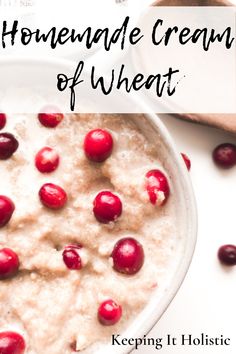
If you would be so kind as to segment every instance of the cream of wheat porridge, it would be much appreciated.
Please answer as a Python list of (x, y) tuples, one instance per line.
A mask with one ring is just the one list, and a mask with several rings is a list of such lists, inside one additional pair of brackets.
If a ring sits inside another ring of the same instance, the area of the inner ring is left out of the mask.
[[(165, 170), (157, 147), (148, 142), (129, 117), (116, 115), (65, 115), (63, 120), (55, 128), (47, 128), (40, 123), (36, 115), (18, 115), (7, 117), (7, 124), (1, 132), (12, 133), (20, 145), (11, 157), (0, 161), (0, 173), (1, 179), (0, 194), (8, 197), (15, 203), (15, 209), (9, 221), (0, 230), (0, 246), (14, 251), (19, 256), (19, 269), (13, 276), (0, 280), (0, 332), (13, 331), (22, 335), (25, 341), (25, 353), (34, 354), (67, 354), (86, 349), (88, 354), (92, 345), (101, 342), (109, 342), (112, 334), (119, 333), (126, 329), (144, 307), (154, 290), (160, 286), (166, 277), (178, 239), (174, 201), (171, 191), (171, 182)], [(133, 238), (143, 246), (144, 262), (138, 271), (131, 274), (124, 274), (114, 269), (111, 254), (116, 243), (127, 236)], [(105, 129), (113, 137), (113, 148), (110, 156), (102, 162), (93, 162), (86, 157), (83, 146), (84, 139), (88, 132), (98, 128)], [(117, 195), (122, 203), (122, 213), (116, 220), (106, 223), (98, 221), (93, 212), (93, 200), (100, 191), (109, 191)], [(156, 204), (151, 202), (146, 186), (146, 172), (159, 168), (167, 176), (170, 188), (170, 196), (165, 204), (162, 192), (156, 194), (157, 200)], [(67, 203), (61, 209), (49, 209), (40, 200), (38, 192), (44, 183), (52, 183), (62, 187), (67, 194)], [(35, 167), (35, 156), (42, 147), (50, 147), (56, 150), (60, 158), (59, 164), (52, 173), (42, 173)], [(114, 300), (122, 309), (122, 314), (118, 321), (112, 325), (106, 325), (98, 320), (98, 307), (108, 299)], [(79, 245), (75, 252), (79, 253), (81, 264), (80, 269), (68, 269), (63, 258), (63, 252), (68, 245)]]

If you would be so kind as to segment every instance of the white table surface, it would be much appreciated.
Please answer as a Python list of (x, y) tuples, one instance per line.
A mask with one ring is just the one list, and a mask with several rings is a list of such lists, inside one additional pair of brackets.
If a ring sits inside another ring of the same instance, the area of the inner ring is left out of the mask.
[(236, 143), (236, 137), (216, 129), (185, 122), (172, 117), (164, 117), (163, 120), (173, 137), (179, 150), (188, 154), (192, 162), (191, 176), (198, 206), (199, 228), (197, 245), (191, 266), (182, 287), (162, 318), (150, 333), (150, 337), (164, 337), (168, 334), (177, 337), (182, 334), (191, 334), (197, 337), (202, 333), (206, 333), (211, 337), (217, 337), (221, 335), (231, 338), (231, 346), (227, 347), (171, 346), (173, 347), (164, 346), (159, 352), (153, 347), (141, 347), (132, 353), (144, 354), (151, 353), (173, 354), (171, 353), (186, 354), (236, 354), (236, 267), (225, 268), (220, 265), (216, 256), (219, 246), (229, 243), (236, 244), (236, 166), (232, 169), (223, 171), (216, 167), (212, 161), (211, 154), (214, 147), (223, 142), (231, 142)]

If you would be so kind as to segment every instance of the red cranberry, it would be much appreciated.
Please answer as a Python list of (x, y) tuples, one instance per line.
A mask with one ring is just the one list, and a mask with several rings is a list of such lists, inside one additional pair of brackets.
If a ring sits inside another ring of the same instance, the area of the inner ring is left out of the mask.
[(161, 171), (156, 169), (157, 170), (150, 170), (146, 175), (146, 179), (147, 181), (146, 186), (149, 197), (151, 203), (155, 205), (158, 200), (159, 196), (158, 197), (158, 192), (163, 192), (164, 196), (164, 198), (160, 205), (164, 205), (167, 200), (169, 196), (170, 191), (168, 181), (166, 177)]
[(63, 120), (64, 116), (61, 112), (55, 113), (57, 110), (57, 108), (53, 107), (48, 107), (44, 109), (44, 112), (40, 112), (38, 115), (38, 118), (41, 124), (46, 127), (50, 128), (54, 128)]
[(67, 195), (63, 188), (57, 185), (50, 183), (45, 183), (41, 188), (39, 192), (39, 196), (41, 201), (43, 205), (51, 209), (58, 209), (63, 208), (67, 201)]
[(78, 251), (82, 247), (79, 245), (69, 245), (67, 246), (66, 246), (63, 252), (63, 260), (68, 269), (73, 270), (80, 270), (82, 267), (82, 263), (81, 258)]
[(181, 154), (188, 170), (188, 172), (191, 168), (191, 162), (189, 158), (186, 154), (182, 153)]
[(74, 352), (78, 352), (81, 350), (77, 350), (77, 341), (73, 341), (70, 345), (70, 349)]
[(122, 211), (122, 204), (120, 198), (116, 195), (111, 192), (107, 191), (103, 191), (99, 193), (98, 193), (93, 202), (93, 211), (96, 218), (99, 222), (104, 223), (108, 223), (112, 221), (114, 221), (121, 215)]
[(122, 307), (114, 301), (110, 299), (105, 301), (99, 306), (98, 313), (98, 318), (101, 324), (108, 326), (116, 324), (120, 319), (122, 314)]
[(111, 256), (113, 259), (113, 268), (117, 271), (125, 274), (132, 275), (136, 273), (140, 270), (143, 265), (144, 261), (144, 253), (142, 245), (138, 241), (131, 237), (127, 238), (120, 239), (115, 245)]
[(86, 135), (84, 142), (84, 150), (86, 155), (89, 160), (96, 162), (102, 162), (104, 161), (111, 155), (113, 146), (113, 140), (111, 134), (105, 130), (100, 129), (96, 129), (91, 131)]
[(232, 245), (224, 245), (220, 247), (218, 251), (218, 257), (221, 262), (226, 265), (231, 266), (236, 265), (236, 246)]
[(44, 147), (38, 152), (35, 158), (35, 164), (38, 170), (42, 173), (48, 173), (52, 172), (58, 167), (59, 163), (59, 156), (55, 150), (49, 147)]
[(216, 147), (213, 152), (213, 159), (215, 163), (219, 166), (223, 168), (229, 168), (235, 165), (236, 163), (236, 146), (232, 144), (228, 143), (224, 143), (226, 144), (222, 144)]
[(19, 259), (16, 253), (12, 250), (8, 248), (4, 248), (0, 250), (0, 279), (5, 279), (14, 276), (17, 272), (19, 268)]
[(7, 331), (9, 332), (0, 332), (0, 353), (3, 354), (21, 354), (25, 353), (25, 342), (23, 337), (19, 334), (15, 332), (13, 332)]
[(6, 123), (6, 115), (4, 113), (0, 113), (0, 129), (3, 129), (5, 127)]
[(15, 209), (15, 206), (11, 199), (5, 196), (1, 195), (0, 196), (0, 227), (2, 227), (6, 225), (9, 221), (10, 220)]
[(0, 133), (0, 158), (1, 160), (5, 160), (9, 158), (14, 154), (17, 149), (19, 145), (18, 141), (16, 139), (13, 134), (7, 133)]

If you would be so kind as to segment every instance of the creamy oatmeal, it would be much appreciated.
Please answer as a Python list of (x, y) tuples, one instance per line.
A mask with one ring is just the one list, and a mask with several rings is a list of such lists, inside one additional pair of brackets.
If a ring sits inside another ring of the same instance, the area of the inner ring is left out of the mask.
[[(144, 307), (153, 292), (165, 280), (173, 250), (178, 240), (176, 227), (173, 197), (171, 193), (171, 182), (165, 171), (156, 146), (150, 144), (132, 121), (127, 116), (109, 115), (69, 115), (55, 123), (54, 127), (45, 127), (36, 116), (19, 115), (7, 118), (7, 123), (1, 132), (13, 134), (19, 145), (9, 157), (0, 160), (0, 174), (1, 178), (0, 195), (5, 196), (14, 203), (8, 220), (3, 220), (0, 230), (0, 248), (14, 251), (9, 271), (0, 281), (0, 332), (11, 331), (21, 334), (25, 340), (25, 353), (34, 354), (67, 354), (85, 349), (100, 341), (109, 342), (111, 334), (118, 333), (127, 328), (129, 324)], [(101, 162), (90, 161), (99, 157), (94, 155), (89, 140), (87, 150), (84, 141), (86, 134), (95, 129), (103, 129), (110, 135), (105, 137), (106, 148), (100, 147)], [(170, 195), (168, 196), (168, 182), (162, 180), (158, 191), (154, 170), (162, 171), (169, 181)], [(118, 248), (120, 240), (128, 240), (122, 252), (133, 247), (134, 253), (123, 259)], [(110, 318), (105, 318), (110, 308), (101, 308), (111, 299), (116, 305)], [(113, 203), (104, 213), (103, 203)], [(0, 198), (0, 224), (1, 222), (1, 196)], [(19, 352), (24, 352), (22, 343)], [(0, 276), (1, 272), (1, 255), (0, 251)], [(101, 191), (109, 194), (101, 196)]]

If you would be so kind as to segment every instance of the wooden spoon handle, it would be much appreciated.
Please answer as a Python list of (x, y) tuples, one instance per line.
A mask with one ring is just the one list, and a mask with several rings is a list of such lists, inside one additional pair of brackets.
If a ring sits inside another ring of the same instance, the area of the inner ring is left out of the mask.
[(235, 6), (227, 0), (156, 0), (153, 5), (156, 6)]
[(180, 118), (190, 121), (216, 127), (232, 133), (236, 134), (236, 114), (182, 114), (184, 115), (178, 114), (177, 117)]

